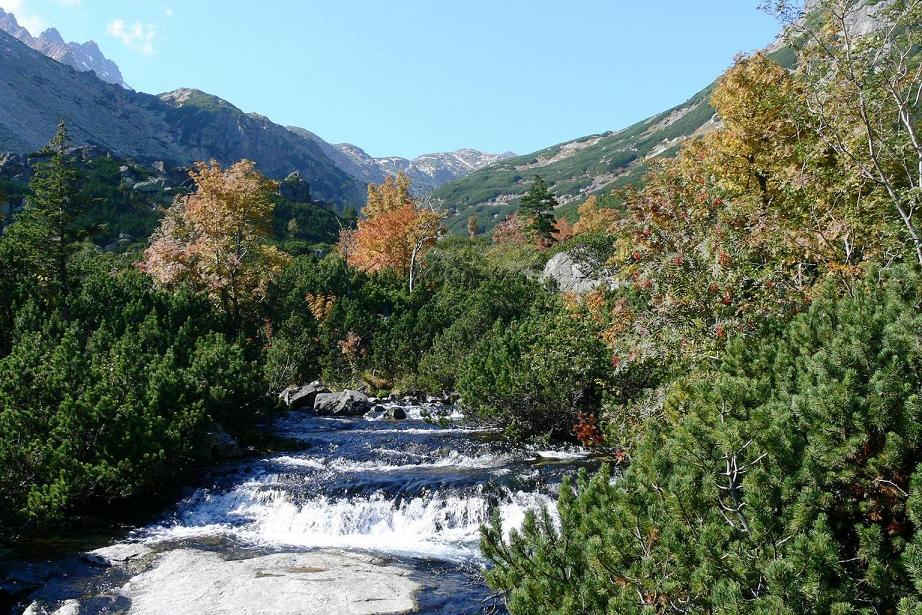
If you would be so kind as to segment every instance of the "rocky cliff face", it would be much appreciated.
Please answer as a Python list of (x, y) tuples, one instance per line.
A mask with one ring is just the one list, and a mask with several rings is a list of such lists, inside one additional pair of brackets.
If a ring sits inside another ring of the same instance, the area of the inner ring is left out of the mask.
[(428, 194), (443, 184), (464, 177), (474, 171), (501, 160), (514, 156), (511, 152), (500, 154), (491, 154), (472, 149), (463, 149), (452, 152), (425, 154), (411, 160), (400, 157), (372, 157), (359, 147), (348, 143), (331, 145), (315, 134), (302, 128), (288, 127), (292, 132), (316, 143), (337, 165), (341, 169), (363, 182), (379, 184), (389, 175), (394, 176), (401, 171), (408, 175), (412, 181), (413, 189), (416, 194)]
[(44, 31), (38, 37), (34, 37), (24, 28), (19, 25), (15, 16), (0, 9), (0, 29), (37, 51), (59, 62), (82, 72), (91, 71), (100, 79), (108, 83), (116, 84), (128, 89), (117, 65), (105, 57), (95, 42), (89, 41), (85, 43), (65, 42), (58, 31), (54, 27)]
[(282, 179), (296, 170), (310, 185), (316, 199), (340, 205), (363, 205), (366, 193), (365, 185), (337, 167), (316, 145), (259, 115), (244, 113), (226, 101), (195, 90), (179, 90), (158, 97), (125, 89), (121, 86), (103, 82), (91, 72), (79, 72), (32, 49), (4, 31), (0, 31), (0, 152), (30, 153), (46, 145), (53, 135), (59, 118), (65, 120), (77, 145), (94, 145), (121, 158), (144, 162), (163, 161), (172, 166), (185, 165), (197, 160), (215, 159), (223, 164), (230, 164), (244, 158), (253, 160), (262, 172), (275, 179)]

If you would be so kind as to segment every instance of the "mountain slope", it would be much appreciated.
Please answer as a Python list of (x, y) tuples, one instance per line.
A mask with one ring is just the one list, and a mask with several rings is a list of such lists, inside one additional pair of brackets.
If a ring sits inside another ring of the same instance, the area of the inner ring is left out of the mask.
[(309, 182), (316, 198), (342, 206), (361, 206), (365, 198), (365, 185), (341, 170), (315, 145), (257, 114), (246, 114), (224, 100), (193, 90), (182, 90), (159, 97), (132, 91), (101, 81), (92, 72), (79, 72), (32, 49), (5, 32), (0, 31), (0, 150), (27, 154), (44, 146), (52, 137), (59, 119), (66, 120), (76, 144), (96, 145), (120, 157), (146, 162), (160, 160), (182, 166), (196, 160), (213, 159), (227, 165), (243, 158), (252, 159), (261, 171), (278, 180), (296, 170)]
[(50, 28), (41, 33), (38, 37), (34, 37), (24, 28), (19, 25), (13, 14), (7, 13), (0, 9), (0, 29), (6, 32), (37, 51), (63, 64), (70, 66), (79, 71), (92, 71), (101, 80), (128, 88), (125, 83), (118, 67), (114, 62), (106, 58), (93, 40), (85, 43), (65, 42), (56, 29)]
[(382, 183), (388, 175), (394, 176), (401, 171), (407, 174), (412, 181), (414, 192), (421, 195), (430, 193), (435, 189), (445, 183), (465, 176), (470, 173), (500, 160), (514, 156), (513, 153), (491, 154), (472, 149), (462, 149), (451, 152), (425, 154), (411, 160), (400, 157), (373, 157), (357, 146), (346, 143), (332, 145), (310, 131), (297, 127), (288, 127), (292, 132), (312, 141), (345, 172), (366, 183)]
[(180, 145), (192, 160), (214, 158), (225, 163), (247, 158), (255, 161), (263, 173), (275, 178), (282, 178), (294, 171), (299, 171), (310, 184), (313, 193), (325, 200), (347, 205), (361, 206), (367, 195), (365, 185), (338, 167), (315, 142), (302, 137), (258, 114), (245, 113), (233, 105), (215, 96), (193, 89), (181, 89), (159, 95), (160, 100), (170, 106), (165, 121), (175, 129), (174, 133)]
[[(586, 136), (532, 153), (503, 160), (476, 171), (461, 179), (447, 183), (434, 191), (433, 198), (452, 214), (448, 224), (455, 232), (463, 232), (468, 216), (474, 215), (483, 229), (490, 230), (509, 213), (517, 209), (519, 199), (528, 188), (534, 175), (540, 175), (549, 185), (562, 205), (560, 214), (571, 210), (591, 194), (604, 192), (637, 181), (643, 174), (646, 162), (656, 157), (672, 155), (685, 139), (714, 129), (719, 123), (708, 100), (716, 81), (680, 105), (619, 131)], [(785, 47), (770, 55), (783, 64), (793, 62), (793, 53)]]

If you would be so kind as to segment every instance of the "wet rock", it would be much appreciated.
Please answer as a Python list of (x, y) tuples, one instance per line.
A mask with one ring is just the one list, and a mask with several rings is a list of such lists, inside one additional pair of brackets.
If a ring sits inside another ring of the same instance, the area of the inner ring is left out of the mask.
[(321, 415), (327, 415), (331, 414), (339, 399), (339, 393), (320, 393), (316, 395), (313, 407), (315, 412)]
[(403, 408), (398, 406), (394, 406), (386, 410), (384, 417), (388, 420), (402, 420), (407, 418), (407, 414)]
[(239, 445), (233, 437), (225, 431), (220, 424), (213, 422), (209, 427), (205, 434), (206, 442), (205, 447), (208, 458), (221, 460), (240, 457), (242, 453)]
[(197, 550), (176, 550), (162, 554), (157, 560), (154, 568), (131, 579), (119, 592), (130, 599), (132, 615), (230, 613), (241, 614), (271, 613), (279, 615), (310, 613), (364, 615), (407, 612), (415, 608), (414, 594), (421, 588), (403, 567), (385, 566), (371, 555), (336, 552), (280, 553), (244, 559), (226, 560), (217, 553)]
[(329, 389), (320, 381), (313, 381), (307, 385), (300, 387), (289, 387), (283, 391), (280, 397), (285, 404), (292, 410), (309, 409), (314, 407), (315, 400), (318, 394), (324, 393), (330, 393)]
[(69, 599), (60, 604), (56, 609), (50, 610), (37, 602), (33, 602), (23, 611), (23, 615), (79, 615), (80, 611), (80, 601), (73, 599)]
[(314, 404), (314, 409), (319, 415), (342, 416), (360, 416), (365, 414), (371, 407), (368, 397), (360, 391), (348, 389), (340, 393), (321, 393), (317, 394)]
[(151, 549), (145, 545), (140, 543), (118, 543), (107, 547), (102, 548), (83, 554), (84, 559), (96, 565), (105, 566), (119, 565), (134, 560), (140, 559), (152, 553)]
[(384, 417), (387, 411), (386, 407), (379, 404), (375, 404), (369, 411), (364, 414), (365, 418), (374, 419), (380, 419)]

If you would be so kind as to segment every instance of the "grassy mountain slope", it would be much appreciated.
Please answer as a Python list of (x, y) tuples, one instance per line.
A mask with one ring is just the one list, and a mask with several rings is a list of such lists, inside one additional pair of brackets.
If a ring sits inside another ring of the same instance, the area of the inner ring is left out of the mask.
[[(533, 176), (540, 175), (550, 186), (561, 204), (558, 215), (568, 215), (591, 194), (602, 193), (639, 180), (643, 175), (646, 162), (656, 157), (673, 155), (683, 141), (692, 136), (702, 134), (720, 125), (708, 100), (716, 81), (680, 105), (619, 131), (587, 136), (550, 147), (531, 154), (502, 160), (438, 188), (432, 196), (452, 214), (448, 225), (454, 232), (464, 232), (468, 216), (475, 215), (482, 229), (490, 230), (509, 213), (517, 209), (520, 197), (526, 191)], [(790, 66), (794, 57), (792, 49), (784, 48), (770, 54), (780, 63)]]

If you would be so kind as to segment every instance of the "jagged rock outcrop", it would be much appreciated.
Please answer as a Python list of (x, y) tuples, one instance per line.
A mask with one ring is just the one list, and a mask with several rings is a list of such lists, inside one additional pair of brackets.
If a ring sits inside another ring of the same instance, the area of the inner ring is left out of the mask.
[(94, 40), (84, 43), (66, 42), (55, 28), (49, 28), (34, 38), (26, 29), (19, 25), (14, 15), (0, 10), (0, 28), (35, 50), (63, 64), (70, 66), (79, 71), (92, 71), (100, 80), (130, 89), (125, 83), (119, 68), (114, 62), (105, 57)]
[(310, 185), (304, 181), (299, 172), (293, 172), (279, 183), (279, 195), (290, 201), (298, 203), (307, 203), (311, 202)]

